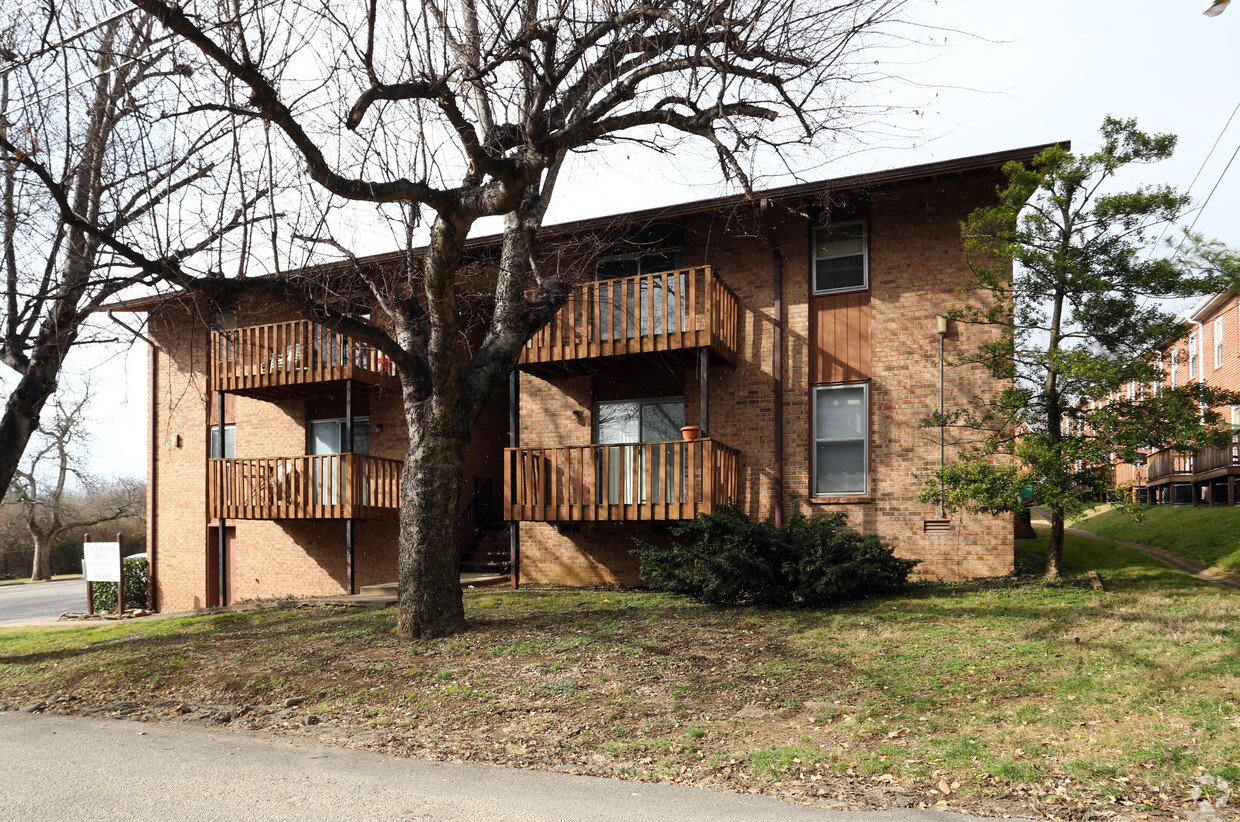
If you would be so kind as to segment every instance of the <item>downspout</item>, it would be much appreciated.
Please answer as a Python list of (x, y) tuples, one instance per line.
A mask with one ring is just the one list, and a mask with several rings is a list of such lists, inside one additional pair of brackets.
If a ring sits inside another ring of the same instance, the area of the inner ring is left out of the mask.
[[(226, 538), (226, 518), (222, 515), (218, 521), (217, 538), (218, 560), (218, 603), (220, 607), (227, 605), (226, 588), (227, 571)], [(220, 452), (221, 461), (226, 458), (225, 418), (226, 408), (226, 394), (217, 387), (216, 392), (218, 399), (218, 425)]]
[(106, 313), (110, 320), (125, 329), (135, 337), (147, 343), (149, 347), (148, 354), (149, 373), (148, 382), (149, 421), (148, 440), (148, 480), (146, 492), (146, 500), (148, 575), (148, 609), (157, 612), (157, 573), (156, 550), (157, 524), (156, 492), (158, 481), (158, 461), (156, 457), (157, 439), (157, 403), (158, 347), (155, 342), (117, 318), (110, 311)]
[[(510, 373), (509, 386), (509, 446), (514, 449), (519, 447), (519, 372), (515, 369)], [(519, 520), (509, 520), (510, 548), (510, 583), (513, 590), (518, 589), (520, 584), (520, 545)], [(506, 487), (504, 490), (505, 498), (511, 493), (511, 489)]]
[(783, 260), (773, 227), (770, 222), (770, 200), (763, 199), (760, 206), (767, 242), (771, 249), (772, 259), (773, 320), (773, 432), (774, 447), (773, 496), (773, 521), (777, 528), (784, 523), (784, 448), (783, 405), (784, 372), (783, 363), (783, 302), (782, 295), (783, 273)]
[[(345, 442), (347, 455), (344, 459), (349, 467), (348, 482), (344, 487), (349, 496), (347, 501), (350, 511), (358, 502), (354, 494), (357, 472), (360, 466), (354, 456), (354, 379), (346, 379), (346, 411)], [(346, 571), (348, 595), (356, 594), (355, 577), (355, 520), (350, 516), (346, 521)]]

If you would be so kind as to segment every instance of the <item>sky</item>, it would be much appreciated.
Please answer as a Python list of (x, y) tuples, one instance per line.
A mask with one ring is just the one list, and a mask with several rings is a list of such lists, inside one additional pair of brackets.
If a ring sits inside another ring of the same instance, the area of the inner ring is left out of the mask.
[[(992, 0), (942, 0), (920, 15), (942, 30), (943, 45), (910, 55), (889, 70), (909, 81), (884, 92), (897, 109), (863, 145), (841, 146), (811, 178), (819, 179), (930, 162), (1069, 139), (1077, 152), (1096, 148), (1098, 129), (1105, 115), (1136, 118), (1142, 130), (1180, 135), (1175, 158), (1126, 177), (1123, 184), (1166, 183), (1188, 191), (1201, 211), (1189, 217), (1203, 234), (1240, 247), (1240, 159), (1224, 173), (1240, 148), (1240, 116), (1228, 123), (1240, 106), (1240, 2), (1214, 19), (1201, 15), (1203, 0), (1043, 0), (1017, 3)], [(665, 205), (728, 193), (711, 158), (688, 149), (680, 157), (656, 157), (623, 147), (577, 159), (562, 174), (548, 221), (555, 222)], [(91, 469), (104, 476), (143, 477), (146, 470), (146, 344), (89, 346), (71, 353), (62, 386), (89, 377), (93, 385)], [(389, 250), (383, 237), (371, 236), (369, 252)]]

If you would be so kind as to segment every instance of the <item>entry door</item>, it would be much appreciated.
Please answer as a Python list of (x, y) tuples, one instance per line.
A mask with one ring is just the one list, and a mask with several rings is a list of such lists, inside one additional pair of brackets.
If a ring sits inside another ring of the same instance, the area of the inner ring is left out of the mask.
[[(655, 502), (672, 501), (679, 482), (661, 467), (673, 464), (674, 448), (680, 447), (680, 429), (684, 424), (684, 398), (662, 398), (658, 399), (599, 403), (597, 407), (598, 442), (607, 448), (608, 471), (605, 480), (608, 504), (631, 504), (637, 501), (646, 502), (652, 489)], [(652, 460), (651, 471), (654, 489), (647, 488), (646, 449), (639, 444), (651, 442), (666, 443), (651, 449)], [(600, 474), (602, 456), (600, 452), (596, 469)], [(598, 483), (600, 501), (602, 497), (602, 483)], [(635, 472), (638, 477), (638, 486), (634, 482)]]
[(225, 562), (226, 576), (222, 600), (220, 590), (218, 526), (208, 526), (207, 531), (206, 570), (206, 585), (204, 607), (218, 607), (234, 601), (235, 553), (236, 530), (235, 526), (225, 526)]

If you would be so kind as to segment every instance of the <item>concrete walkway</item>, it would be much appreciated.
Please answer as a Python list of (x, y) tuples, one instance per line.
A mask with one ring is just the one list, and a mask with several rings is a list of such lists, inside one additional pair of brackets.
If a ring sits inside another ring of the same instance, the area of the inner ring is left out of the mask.
[(32, 715), (0, 712), (0, 813), (7, 822), (64, 820), (170, 822), (177, 820), (302, 820), (309, 822), (420, 820), (431, 822), (494, 820), (597, 822), (672, 820), (683, 822), (974, 822), (975, 818), (954, 813), (912, 810), (865, 812), (830, 811), (784, 803), (772, 797), (718, 792), (662, 783), (647, 783), (458, 763), (434, 762), (328, 746), (312, 741), (175, 724)]
[[(1165, 564), (1176, 570), (1202, 580), (1227, 588), (1240, 591), (1240, 575), (1207, 566), (1200, 562), (1176, 555), (1154, 546), (1128, 542), (1098, 536), (1083, 529), (1065, 526), (1065, 531), (1083, 537), (1109, 542), (1133, 549)], [(1035, 507), (1032, 512), (1046, 525), (1050, 524), (1047, 512)]]
[(1240, 575), (1207, 566), (1200, 562), (1176, 555), (1154, 546), (1128, 542), (1101, 537), (1082, 529), (1065, 526), (1066, 531), (1076, 535), (1100, 540), (1124, 546), (1136, 550), (1169, 566), (1176, 570), (1208, 582), (1224, 587), (1240, 591)]

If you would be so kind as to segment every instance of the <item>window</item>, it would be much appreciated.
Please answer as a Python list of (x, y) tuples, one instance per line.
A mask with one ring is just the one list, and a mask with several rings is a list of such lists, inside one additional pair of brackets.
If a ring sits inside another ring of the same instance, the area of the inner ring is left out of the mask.
[(1215, 319), (1214, 326), (1214, 368), (1220, 368), (1223, 363), (1223, 349), (1224, 323), (1222, 317)]
[(1189, 374), (1189, 380), (1197, 379), (1197, 369), (1198, 363), (1197, 350), (1197, 331), (1190, 332), (1188, 344), (1189, 348), (1188, 354)]
[[(350, 450), (346, 441), (346, 420), (342, 418), (310, 420), (310, 431), (309, 454), (316, 455), (346, 453)], [(355, 417), (353, 425), (353, 444), (352, 453), (369, 454), (369, 417)]]
[(865, 495), (868, 491), (868, 384), (854, 384), (837, 386), (823, 386), (815, 388), (814, 403), (814, 451), (813, 456), (814, 496), (852, 496)]
[(1240, 406), (1234, 405), (1231, 408), (1231, 421), (1233, 432), (1232, 443), (1240, 443)]
[(817, 294), (844, 291), (865, 290), (868, 286), (868, 238), (865, 222), (851, 222), (819, 228), (814, 231), (814, 276), (813, 291)]
[(1170, 384), (1173, 389), (1178, 386), (1178, 362), (1179, 358), (1178, 353), (1178, 347), (1171, 350)]
[(219, 426), (211, 426), (209, 430), (210, 450), (209, 455), (211, 459), (217, 459), (224, 458), (231, 459), (236, 457), (236, 425), (226, 425), (224, 427), (224, 453), (220, 453), (220, 433)]

